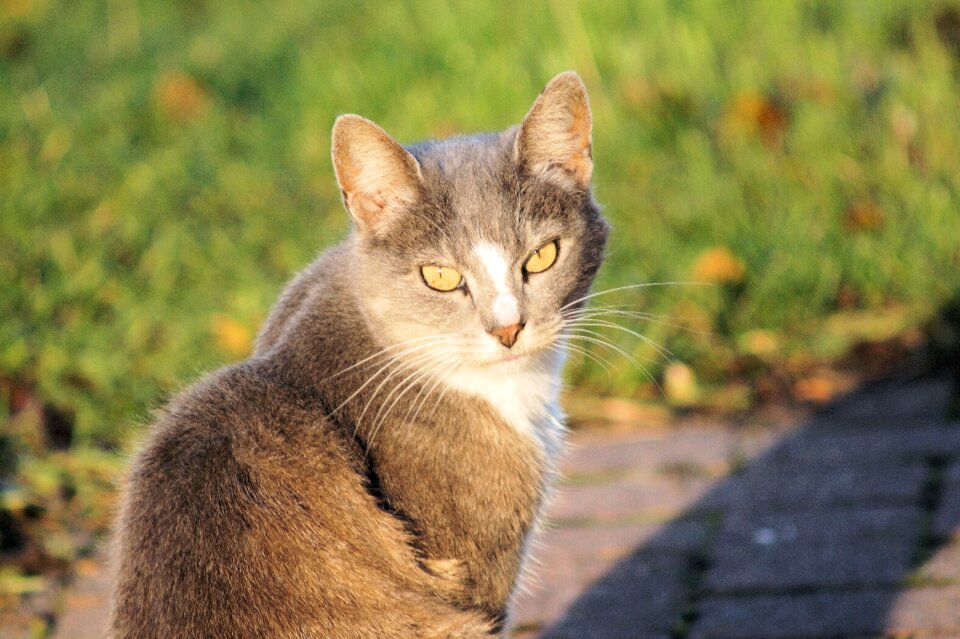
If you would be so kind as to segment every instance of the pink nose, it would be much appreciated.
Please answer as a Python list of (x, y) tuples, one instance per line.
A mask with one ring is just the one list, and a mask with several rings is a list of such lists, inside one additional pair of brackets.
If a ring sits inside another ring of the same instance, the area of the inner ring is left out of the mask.
[(489, 331), (490, 334), (498, 338), (503, 345), (508, 348), (511, 348), (516, 342), (518, 333), (523, 329), (524, 325), (523, 323), (516, 323), (508, 326), (498, 327)]

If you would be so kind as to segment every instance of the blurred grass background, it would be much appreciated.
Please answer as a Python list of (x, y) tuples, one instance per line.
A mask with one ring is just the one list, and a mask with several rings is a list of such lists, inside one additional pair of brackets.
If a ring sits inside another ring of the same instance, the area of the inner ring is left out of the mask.
[(957, 338), (934, 319), (960, 288), (960, 3), (953, 0), (576, 2), (569, 0), (524, 3), (299, 1), (262, 2), (0, 0), (0, 473), (4, 478), (0, 549), (21, 555), (26, 539), (38, 539), (33, 561), (20, 560), (6, 590), (41, 588), (30, 576), (75, 555), (109, 522), (109, 483), (131, 434), (141, 431), (152, 407), (205, 369), (242, 357), (285, 281), (347, 228), (329, 161), (329, 129), (337, 113), (357, 112), (376, 120), (402, 142), (469, 131), (501, 129), (519, 121), (544, 83), (562, 69), (576, 69), (587, 83), (593, 104), (596, 195), (614, 225), (609, 258), (596, 288), (660, 281), (708, 281), (714, 287), (663, 286), (602, 298), (668, 318), (638, 328), (673, 351), (673, 364), (628, 334), (609, 334), (646, 365), (641, 371), (611, 353), (612, 374), (586, 359), (574, 360), (568, 374), (575, 387), (591, 393), (737, 411), (770, 400), (824, 401), (844, 387), (838, 368)]

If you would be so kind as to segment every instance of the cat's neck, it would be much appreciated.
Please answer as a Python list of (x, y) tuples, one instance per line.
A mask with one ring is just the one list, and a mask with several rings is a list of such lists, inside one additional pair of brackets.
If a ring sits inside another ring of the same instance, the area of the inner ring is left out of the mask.
[(559, 451), (564, 430), (562, 414), (559, 407), (559, 393), (562, 385), (561, 372), (566, 356), (564, 351), (554, 349), (531, 356), (528, 361), (481, 367), (461, 368), (445, 376), (443, 381), (449, 387), (459, 392), (486, 400), (496, 411), (504, 421), (524, 436), (530, 437), (538, 446), (547, 459), (553, 458)]

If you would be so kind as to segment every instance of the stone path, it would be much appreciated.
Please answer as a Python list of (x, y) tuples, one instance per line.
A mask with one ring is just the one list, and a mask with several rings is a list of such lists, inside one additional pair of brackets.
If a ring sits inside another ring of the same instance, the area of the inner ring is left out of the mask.
[(945, 377), (879, 385), (854, 395), (808, 423), (779, 428), (687, 426), (618, 435), (601, 432), (574, 435), (575, 451), (565, 463), (567, 482), (548, 514), (553, 526), (543, 537), (543, 548), (538, 554), (540, 583), (518, 601), (513, 636), (549, 639), (864, 639), (869, 637), (960, 638), (960, 422), (945, 417), (953, 383)]
[(95, 561), (91, 560), (78, 566), (76, 571), (77, 575), (72, 586), (67, 592), (64, 599), (62, 612), (56, 620), (54, 639), (103, 639), (106, 633), (110, 588), (110, 579), (103, 561)]
[[(574, 449), (563, 466), (567, 477), (549, 512), (550, 528), (542, 537), (537, 583), (531, 583), (516, 606), (512, 636), (518, 639), (775, 639), (960, 638), (960, 423), (944, 416), (953, 385), (946, 377), (880, 385), (854, 395), (810, 422), (777, 427), (699, 425), (587, 430), (573, 435)], [(91, 639), (101, 636), (106, 608), (106, 576), (101, 565), (87, 562), (65, 596), (54, 639)]]

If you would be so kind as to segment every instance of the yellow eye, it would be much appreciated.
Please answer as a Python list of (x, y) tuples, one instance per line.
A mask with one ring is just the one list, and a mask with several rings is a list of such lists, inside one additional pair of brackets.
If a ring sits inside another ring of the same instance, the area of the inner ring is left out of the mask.
[(544, 271), (551, 267), (556, 261), (558, 253), (557, 241), (551, 241), (537, 249), (528, 259), (524, 266), (527, 273), (539, 273)]
[(464, 280), (460, 272), (452, 268), (435, 265), (426, 265), (421, 267), (421, 275), (425, 283), (431, 288), (438, 291), (447, 292), (457, 289)]

